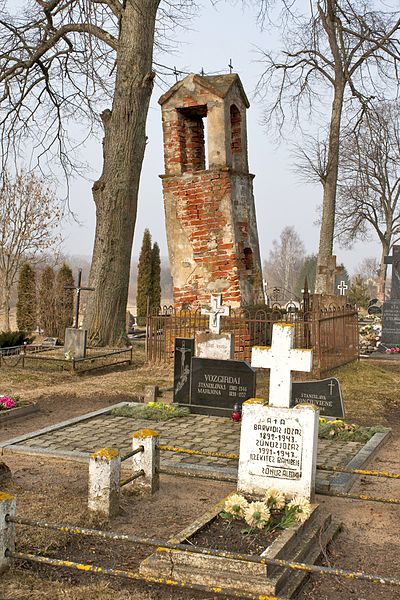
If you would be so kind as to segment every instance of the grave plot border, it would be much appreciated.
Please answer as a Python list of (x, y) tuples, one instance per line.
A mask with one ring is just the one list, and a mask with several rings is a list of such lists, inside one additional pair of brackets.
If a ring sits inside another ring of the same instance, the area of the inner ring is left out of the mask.
[(15, 408), (0, 412), (0, 424), (2, 424), (39, 411), (39, 409), (36, 403), (32, 401), (32, 403), (20, 406), (15, 407)]
[[(279, 598), (291, 599), (309, 575), (305, 572), (293, 572), (287, 569), (282, 569), (266, 564), (246, 563), (230, 558), (195, 554), (181, 550), (172, 550), (161, 547), (140, 563), (139, 573), (145, 576), (164, 577), (170, 575), (172, 562), (175, 578), (193, 584), (219, 585), (223, 586), (227, 584), (237, 592), (249, 592), (275, 596), (279, 594)], [(313, 504), (310, 517), (304, 522), (282, 531), (266, 550), (259, 555), (260, 558), (291, 560), (291, 562), (315, 563), (323, 553), (325, 548), (340, 529), (339, 524), (332, 521), (331, 515), (322, 513), (318, 504)], [(187, 527), (168, 540), (172, 544), (181, 544), (188, 543), (188, 551), (191, 538), (216, 518), (225, 503), (225, 497), (221, 502), (202, 515)]]
[[(131, 365), (133, 361), (133, 346), (120, 349), (115, 349), (95, 355), (88, 355), (82, 358), (78, 358), (66, 359), (65, 357), (49, 356), (45, 355), (56, 348), (49, 347), (37, 346), (32, 350), (28, 347), (22, 346), (13, 348), (14, 352), (11, 354), (6, 354), (0, 350), (0, 367), (12, 368), (20, 366), (23, 368), (44, 368), (51, 365), (63, 371), (66, 370), (78, 374), (98, 369), (105, 368), (127, 364)], [(118, 356), (118, 361), (96, 364), (103, 360), (112, 359)], [(92, 349), (89, 346), (88, 350)], [(55, 347), (58, 349), (62, 347)], [(31, 364), (36, 362), (37, 364)]]
[[(138, 403), (124, 401), (93, 412), (84, 414), (39, 430), (0, 442), (0, 455), (13, 454), (21, 454), (68, 460), (79, 462), (89, 462), (90, 452), (59, 450), (29, 446), (29, 440), (50, 432), (60, 430), (64, 428), (99, 416), (108, 414), (115, 408)], [(185, 477), (190, 476), (217, 480), (222, 477), (228, 477), (234, 483), (237, 479), (237, 468), (228, 466), (191, 464), (187, 463), (181, 464), (163, 459), (161, 466), (160, 473)], [(360, 469), (370, 460), (391, 437), (391, 429), (377, 433), (365, 444), (344, 467), (350, 469)], [(316, 494), (329, 491), (345, 493), (350, 490), (355, 480), (356, 475), (345, 473), (335, 473), (331, 481), (325, 479), (321, 475), (328, 472), (317, 469)]]

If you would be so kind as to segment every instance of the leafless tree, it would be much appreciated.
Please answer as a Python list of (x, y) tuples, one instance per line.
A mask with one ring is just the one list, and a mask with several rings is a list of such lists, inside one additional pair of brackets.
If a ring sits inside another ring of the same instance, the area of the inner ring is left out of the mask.
[(10, 296), (12, 287), (16, 280), (19, 268), (23, 260), (33, 261), (60, 241), (60, 236), (58, 230), (62, 215), (59, 202), (52, 191), (46, 187), (42, 180), (33, 174), (19, 173), (13, 181), (7, 174), (3, 174), (3, 180), (0, 190), (0, 288), (2, 292), (2, 299), (3, 319), (2, 328), (5, 332), (10, 330)]
[(272, 249), (270, 252), (268, 261), (264, 262), (264, 275), (267, 280), (267, 284), (268, 288), (275, 287), (283, 288), (285, 290), (294, 293), (298, 279), (299, 274), (305, 259), (305, 248), (303, 243), (293, 226), (287, 226), (282, 231), (279, 240), (273, 240)]
[(336, 215), (338, 228), (337, 233), (339, 238), (345, 245), (350, 246), (357, 240), (364, 240), (372, 236), (378, 238), (382, 247), (379, 274), (381, 292), (384, 293), (387, 267), (384, 262), (384, 257), (389, 254), (390, 248), (400, 240), (400, 103), (394, 102), (375, 106), (375, 111), (367, 111), (357, 131), (348, 133), (343, 139)]
[(42, 166), (46, 160), (51, 164), (58, 156), (66, 174), (70, 174), (73, 167), (71, 159), (79, 142), (69, 138), (71, 121), (77, 123), (83, 140), (96, 128), (101, 111), (101, 123), (104, 132), (103, 147), (103, 168), (100, 178), (93, 184), (93, 196), (96, 207), (96, 231), (89, 286), (96, 288), (88, 300), (86, 319), (91, 342), (100, 345), (121, 343), (125, 338), (125, 317), (131, 253), (136, 217), (138, 188), (146, 141), (145, 126), (154, 77), (153, 62), (153, 49), (156, 31), (161, 37), (186, 15), (195, 0), (31, 0), (24, 10), (15, 10), (13, 15), (0, 10), (0, 128), (3, 157), (17, 156), (28, 138), (34, 147), (34, 156)]
[[(285, 0), (281, 3), (284, 50), (277, 54), (264, 50), (262, 58), (266, 66), (258, 87), (267, 95), (273, 97), (266, 110), (266, 124), (275, 121), (280, 132), (289, 115), (294, 122), (302, 126), (308, 115), (329, 113), (326, 159), (326, 169), (320, 180), (323, 186), (322, 214), (318, 258), (318, 266), (325, 264), (333, 249), (336, 198), (340, 148), (340, 137), (344, 115), (354, 123), (358, 121), (373, 98), (383, 97), (391, 84), (398, 85), (398, 69), (400, 62), (400, 12), (394, 9), (378, 10), (371, 9), (371, 2), (364, 0), (314, 0), (305, 5), (309, 8), (300, 13), (299, 2)], [(324, 281), (317, 273), (316, 292), (324, 292)], [(270, 8), (270, 3), (264, 0), (261, 4), (263, 17)], [(331, 100), (330, 111), (326, 106)]]

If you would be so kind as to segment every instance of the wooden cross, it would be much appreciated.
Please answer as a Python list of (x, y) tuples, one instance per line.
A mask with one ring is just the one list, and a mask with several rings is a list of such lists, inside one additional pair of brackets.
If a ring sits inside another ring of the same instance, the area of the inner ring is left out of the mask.
[(392, 300), (396, 299), (400, 299), (400, 275), (399, 271), (400, 261), (400, 245), (393, 245), (392, 251), (393, 251), (392, 256), (384, 256), (384, 264), (392, 264), (392, 277), (390, 299)]
[(346, 295), (346, 291), (348, 288), (348, 286), (345, 281), (341, 281), (337, 288), (339, 291), (339, 295), (342, 296)]
[(81, 291), (94, 291), (95, 288), (86, 287), (82, 287), (81, 285), (82, 273), (82, 269), (78, 269), (78, 279), (77, 286), (64, 286), (64, 289), (69, 289), (76, 290), (76, 295), (75, 316), (74, 323), (73, 327), (79, 329), (79, 319), (80, 299), (80, 295)]
[(230, 316), (230, 306), (222, 306), (222, 294), (211, 294), (211, 308), (207, 308), (201, 309), (201, 314), (209, 316), (209, 330), (213, 333), (220, 334), (220, 322), (221, 316)]
[(272, 343), (271, 347), (252, 347), (251, 367), (270, 369), (269, 400), (269, 405), (272, 406), (290, 408), (291, 402), (291, 371), (304, 371), (309, 372), (312, 368), (312, 350), (304, 349), (293, 349), (295, 325), (289, 324), (273, 324)]

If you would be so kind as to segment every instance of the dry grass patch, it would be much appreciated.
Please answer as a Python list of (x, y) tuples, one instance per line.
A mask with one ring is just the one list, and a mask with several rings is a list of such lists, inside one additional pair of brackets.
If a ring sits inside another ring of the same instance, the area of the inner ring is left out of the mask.
[(388, 363), (377, 364), (370, 361), (363, 361), (349, 364), (330, 372), (329, 376), (334, 376), (338, 378), (341, 385), (346, 413), (346, 420), (355, 420), (366, 425), (382, 424), (387, 420), (385, 416), (400, 404), (400, 364)]
[(129, 366), (112, 367), (85, 373), (80, 375), (65, 371), (51, 371), (44, 368), (37, 369), (14, 367), (16, 368), (0, 368), (0, 390), (2, 394), (18, 395), (24, 400), (37, 400), (43, 397), (55, 396), (60, 397), (64, 396), (82, 398), (98, 396), (117, 397), (121, 395), (126, 397), (136, 398), (143, 395), (146, 385), (157, 385), (164, 387), (172, 386), (172, 366), (145, 364), (145, 355), (143, 346), (133, 348), (133, 364)]

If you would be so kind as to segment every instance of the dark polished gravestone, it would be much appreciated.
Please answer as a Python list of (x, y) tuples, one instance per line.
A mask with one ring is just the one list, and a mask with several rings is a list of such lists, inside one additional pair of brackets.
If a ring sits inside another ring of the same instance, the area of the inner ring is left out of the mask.
[(191, 338), (175, 338), (174, 359), (174, 380), (173, 401), (174, 403), (187, 404), (190, 398), (190, 387), (191, 361), (194, 354), (195, 344), (195, 340)]
[(381, 346), (377, 349), (384, 352), (387, 348), (400, 346), (400, 245), (393, 245), (392, 256), (384, 256), (385, 264), (392, 264), (392, 278), (390, 300), (383, 303), (382, 322), (382, 331)]
[(193, 414), (206, 414), (214, 416), (231, 416), (232, 411), (235, 404), (241, 404), (246, 400), (255, 396), (256, 380), (256, 372), (249, 364), (244, 361), (207, 359), (203, 358), (193, 358), (192, 361), (190, 409)]
[(292, 382), (292, 406), (303, 403), (310, 403), (316, 405), (320, 410), (320, 416), (330, 418), (344, 419), (345, 415), (339, 380), (335, 378), (327, 378), (329, 379), (301, 382)]
[(392, 300), (386, 301), (383, 306), (382, 321), (382, 334), (381, 343), (384, 348), (400, 346), (400, 300)]

